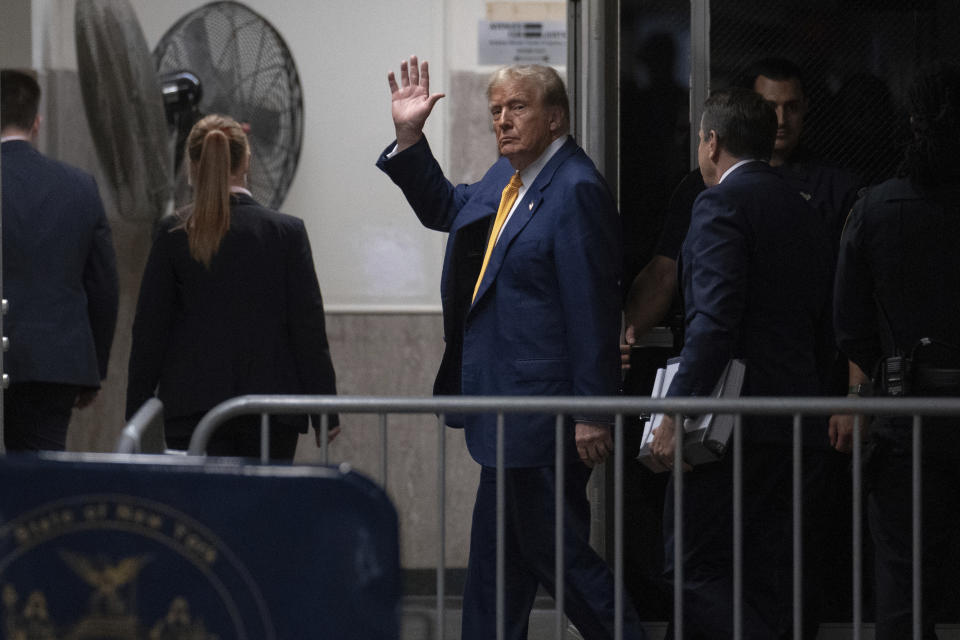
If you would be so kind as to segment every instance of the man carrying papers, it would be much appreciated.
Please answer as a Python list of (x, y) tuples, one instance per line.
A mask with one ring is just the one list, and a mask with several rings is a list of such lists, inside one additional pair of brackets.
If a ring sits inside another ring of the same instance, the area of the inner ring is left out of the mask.
[[(730, 359), (741, 358), (746, 362), (743, 396), (821, 396), (832, 350), (829, 345), (831, 246), (823, 221), (813, 208), (768, 165), (777, 132), (777, 118), (771, 106), (758, 94), (743, 88), (714, 93), (706, 103), (700, 130), (699, 162), (707, 188), (696, 200), (679, 267), (685, 302), (686, 341), (667, 396), (710, 396)], [(743, 638), (787, 638), (792, 628), (791, 417), (745, 417), (743, 421)], [(684, 629), (692, 637), (731, 638), (733, 633), (732, 455), (725, 455), (717, 462), (697, 466), (685, 476), (683, 501)], [(816, 500), (827, 445), (825, 420), (822, 425), (804, 431), (804, 502)], [(673, 467), (677, 425), (668, 414), (654, 434), (651, 453), (664, 466)], [(673, 575), (673, 489), (668, 485), (664, 519), (667, 573)], [(818, 632), (815, 610), (804, 628), (811, 638)]]

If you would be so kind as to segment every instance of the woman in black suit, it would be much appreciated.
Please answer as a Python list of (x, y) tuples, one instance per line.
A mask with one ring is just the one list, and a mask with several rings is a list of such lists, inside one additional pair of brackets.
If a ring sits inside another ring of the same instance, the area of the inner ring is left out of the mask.
[[(164, 403), (167, 447), (186, 450), (194, 427), (208, 410), (225, 399), (245, 394), (336, 394), (335, 377), (326, 337), (323, 305), (304, 221), (260, 206), (245, 187), (250, 154), (247, 138), (240, 124), (227, 116), (209, 115), (197, 122), (187, 139), (186, 152), (195, 202), (161, 221), (143, 276), (134, 323), (128, 379), (127, 419), (154, 394)], [(218, 428), (207, 446), (208, 455), (259, 456), (259, 416), (244, 416)], [(292, 460), (299, 434), (307, 430), (306, 416), (279, 416), (271, 419), (271, 458)], [(336, 415), (330, 418), (330, 440), (338, 434)], [(315, 419), (316, 439), (320, 446), (320, 427)]]

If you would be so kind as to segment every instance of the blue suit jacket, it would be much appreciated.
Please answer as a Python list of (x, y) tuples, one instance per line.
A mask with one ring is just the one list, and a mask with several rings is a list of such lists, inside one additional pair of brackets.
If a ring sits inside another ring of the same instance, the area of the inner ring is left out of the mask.
[(96, 185), (91, 175), (42, 155), (27, 142), (17, 140), (2, 144), (3, 289), (10, 306), (3, 328), (10, 339), (10, 349), (5, 358), (5, 367), (13, 383), (33, 381), (97, 387), (106, 374), (118, 309), (118, 284), (111, 232)]
[[(470, 300), (481, 263), (488, 229), (498, 207), (502, 191), (515, 169), (502, 157), (477, 184), (455, 186), (446, 180), (425, 139), (389, 159), (383, 154), (377, 163), (403, 191), (424, 226), (449, 233), (441, 281), (446, 349), (435, 386), (436, 394), (571, 396), (616, 395), (619, 384), (619, 282), (621, 259), (618, 214), (607, 186), (588, 157), (570, 137), (544, 167), (515, 210), (494, 249), (475, 300)], [(505, 456), (508, 467), (553, 465), (555, 416), (505, 415)], [(450, 419), (451, 426), (465, 426), (468, 449), (479, 464), (496, 465), (496, 416), (473, 414)], [(573, 421), (567, 420), (566, 458), (578, 459), (573, 440)], [(585, 420), (602, 420), (604, 416), (575, 416)]]
[[(814, 396), (823, 394), (832, 355), (830, 336), (831, 246), (822, 217), (767, 163), (755, 162), (742, 166), (717, 186), (706, 189), (695, 201), (690, 228), (681, 252), (681, 279), (685, 301), (686, 333), (680, 367), (667, 394), (671, 396), (709, 395), (729, 358), (745, 358), (747, 365), (743, 391), (744, 396)], [(774, 426), (791, 423), (789, 418), (778, 420), (746, 420), (748, 437), (755, 441), (790, 442), (791, 432)], [(805, 440), (810, 443), (826, 444), (826, 422), (820, 417), (823, 429), (805, 428)]]

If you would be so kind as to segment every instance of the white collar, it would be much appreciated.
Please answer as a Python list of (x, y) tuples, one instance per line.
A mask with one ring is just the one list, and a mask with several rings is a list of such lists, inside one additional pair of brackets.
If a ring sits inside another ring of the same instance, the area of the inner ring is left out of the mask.
[(723, 180), (733, 173), (735, 170), (744, 165), (756, 161), (749, 157), (748, 159), (743, 159), (737, 162), (726, 170), (721, 176), (718, 182), (718, 184), (723, 182)]
[(239, 186), (235, 186), (233, 185), (229, 187), (230, 193), (241, 193), (251, 197), (253, 197), (251, 192), (246, 188)]
[(566, 143), (568, 135), (562, 135), (548, 145), (544, 152), (532, 163), (522, 171), (520, 173), (520, 177), (524, 187), (529, 187), (537, 177), (540, 172), (543, 168), (562, 146)]
[(0, 137), (0, 143), (5, 143), (5, 142), (18, 140), (22, 141), (31, 142), (30, 137), (18, 134), (11, 135)]

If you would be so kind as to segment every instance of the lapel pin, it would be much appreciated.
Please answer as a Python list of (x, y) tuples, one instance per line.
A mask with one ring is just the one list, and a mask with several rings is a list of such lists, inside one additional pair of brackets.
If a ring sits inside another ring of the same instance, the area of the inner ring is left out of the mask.
[(528, 208), (531, 212), (532, 211), (534, 204), (532, 201), (530, 203), (529, 201)]

